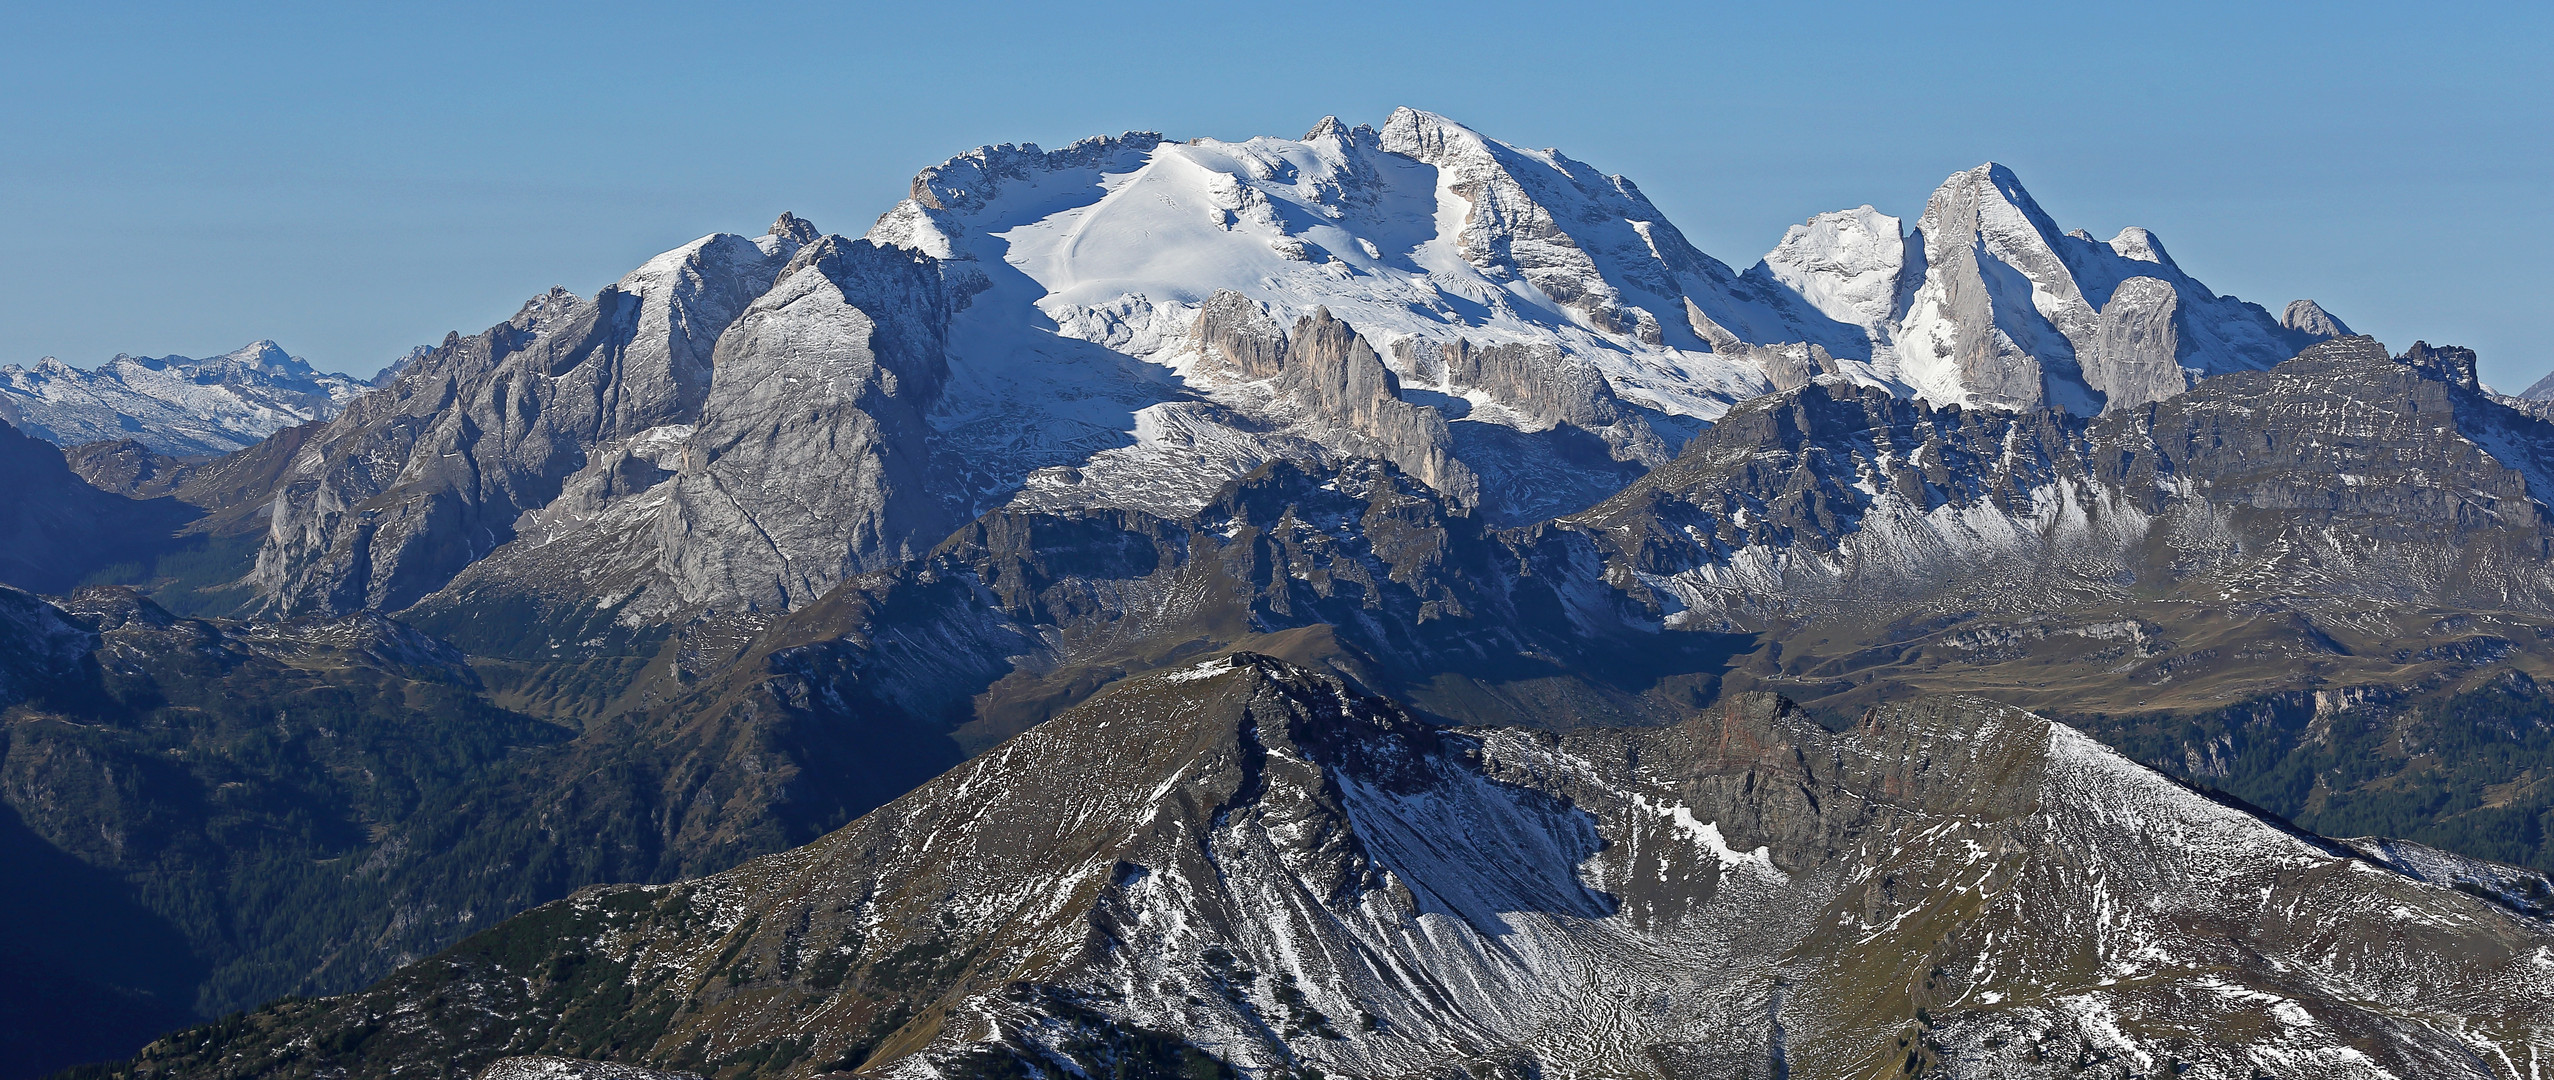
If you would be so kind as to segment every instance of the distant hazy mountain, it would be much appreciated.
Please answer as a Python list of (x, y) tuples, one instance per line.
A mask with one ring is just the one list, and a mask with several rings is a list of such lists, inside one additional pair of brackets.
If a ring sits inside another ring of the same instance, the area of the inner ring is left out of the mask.
[(122, 561), (148, 557), (166, 542), (172, 531), (198, 514), (194, 509), (165, 498), (140, 501), (102, 490), (75, 474), (60, 449), (0, 423), (0, 510), (0, 583), (43, 592), (67, 591), (87, 575)]
[(30, 368), (0, 365), (0, 417), (29, 433), (66, 448), (94, 441), (132, 439), (163, 453), (177, 455), (219, 454), (239, 450), (286, 427), (334, 417), (367, 384), (350, 376), (318, 372), (271, 341), (261, 341), (213, 358), (117, 356), (93, 370), (78, 370), (49, 357)]

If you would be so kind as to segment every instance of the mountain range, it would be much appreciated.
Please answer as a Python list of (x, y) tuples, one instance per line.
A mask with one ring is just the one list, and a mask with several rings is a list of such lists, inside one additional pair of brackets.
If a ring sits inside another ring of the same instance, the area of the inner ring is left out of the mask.
[(1, 1032), (59, 1063), (130, 1053), (151, 1026), (220, 1015), (90, 1075), (1355, 1076), (2512, 1076), (2554, 1045), (2542, 965), (2554, 919), (2554, 431), (2535, 401), (2483, 388), (2467, 349), (2381, 346), (2304, 299), (2271, 312), (2200, 285), (2146, 231), (2062, 232), (2001, 165), (1950, 176), (1912, 226), (1868, 207), (1814, 216), (1743, 272), (1694, 249), (1630, 181), (1406, 108), (1382, 123), (1231, 143), (1144, 134), (970, 151), (932, 168), (859, 240), (784, 215), (760, 236), (714, 234), (660, 255), (588, 298), (557, 288), (220, 457), (123, 429), (102, 440), (0, 433), (0, 468), (25, 479), (2, 590), (5, 839), (31, 913), (0, 947), (25, 1001), (99, 1001), (92, 1024)]
[(137, 357), (120, 354), (92, 370), (75, 369), (49, 356), (30, 369), (13, 364), (0, 367), (0, 418), (23, 432), (66, 447), (104, 441), (132, 440), (168, 456), (217, 455), (244, 449), (287, 427), (332, 418), (367, 384), (350, 376), (319, 372), (270, 341), (261, 340), (228, 354), (199, 360), (183, 356)]

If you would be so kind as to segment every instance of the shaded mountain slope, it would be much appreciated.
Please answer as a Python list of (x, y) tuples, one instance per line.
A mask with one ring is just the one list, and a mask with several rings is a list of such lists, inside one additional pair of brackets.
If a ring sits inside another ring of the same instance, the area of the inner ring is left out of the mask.
[(0, 366), (0, 419), (65, 448), (92, 442), (133, 439), (160, 453), (185, 456), (221, 454), (245, 448), (283, 428), (332, 418), (367, 387), (351, 376), (316, 371), (270, 341), (258, 341), (226, 355), (210, 358), (117, 356), (92, 370), (75, 369), (49, 358), (30, 369), (12, 365)]
[(0, 474), (7, 477), (7, 498), (0, 498), (0, 583), (43, 592), (64, 592), (89, 575), (121, 562), (148, 557), (165, 545), (169, 536), (199, 514), (197, 510), (168, 497), (142, 502), (96, 488), (71, 470), (61, 450), (0, 421)]

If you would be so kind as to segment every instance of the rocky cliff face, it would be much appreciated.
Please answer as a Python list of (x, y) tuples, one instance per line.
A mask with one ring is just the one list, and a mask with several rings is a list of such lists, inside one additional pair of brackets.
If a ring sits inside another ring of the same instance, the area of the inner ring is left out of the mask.
[(531, 914), (350, 998), (278, 1006), (237, 1025), (156, 1045), (130, 1075), (239, 1076), (291, 1055), (354, 1077), (538, 1051), (732, 1075), (996, 1075), (1033, 1070), (1197, 1075), (1352, 1074), (1831, 1076), (1910, 1071), (2028, 1077), (2111, 1071), (2241, 1076), (2369, 1075), (2499, 1076), (2554, 1037), (2554, 994), (2534, 961), (2554, 940), (2544, 921), (2450, 883), (2488, 879), (2489, 867), (2416, 874), (2200, 796), (2032, 714), (1957, 698), (1889, 705), (1834, 733), (1770, 697), (1745, 698), (1668, 728), (1572, 732), (1430, 729), (1333, 679), (1248, 653), (1133, 681), (811, 846), (683, 886), (597, 890)]
[(335, 417), (366, 385), (351, 376), (319, 372), (270, 341), (259, 341), (222, 356), (206, 358), (117, 356), (93, 370), (78, 370), (49, 357), (34, 367), (0, 366), (0, 418), (39, 438), (67, 447), (97, 441), (138, 440), (160, 454), (203, 455), (237, 451), (290, 426)]
[[(1378, 130), (1325, 121), (1300, 140), (1170, 142), (1143, 132), (1050, 150), (988, 146), (928, 170), (862, 246), (818, 244), (812, 226), (788, 217), (758, 241), (720, 235), (666, 254), (590, 300), (554, 292), (499, 328), (412, 359), (390, 386), (300, 449), (252, 581), (267, 605), (285, 611), (403, 608), (449, 589), (504, 592), (547, 612), (618, 597), (609, 623), (655, 623), (704, 609), (791, 610), (845, 579), (925, 550), (949, 527), (992, 508), (1197, 510), (1225, 484), (1271, 461), (1386, 460), (1500, 524), (1524, 524), (1591, 506), (1671, 455), (1676, 445), (1740, 399), (1835, 378), (1933, 402), (2119, 411), (2169, 397), (2209, 373), (2265, 367), (2338, 324), (2308, 302), (2285, 325), (2191, 281), (2141, 229), (2102, 244), (2057, 230), (2007, 170), (1987, 165), (1946, 183), (1913, 234), (1870, 208), (1813, 219), (1745, 276), (1692, 248), (1633, 185), (1553, 152), (1521, 150), (1427, 113), (1402, 109)], [(791, 262), (823, 246), (841, 281)]]
[(686, 602), (783, 610), (812, 601), (854, 574), (905, 559), (955, 526), (945, 504), (927, 485), (930, 451), (926, 416), (947, 377), (943, 336), (948, 304), (936, 266), (929, 257), (830, 237), (810, 243), (719, 340), (711, 389), (699, 423), (685, 445), (666, 514), (665, 567)]
[(800, 246), (791, 219), (760, 240), (718, 234), (659, 257), (587, 301), (559, 289), (530, 302), (509, 321), (468, 339), (451, 334), (441, 348), (410, 365), (389, 388), (368, 396), (304, 447), (276, 501), (269, 539), (259, 555), (254, 583), (272, 605), (287, 612), (402, 608), (447, 583), (454, 574), (512, 538), (517, 517), (548, 504), (605, 443), (696, 420), (709, 391), (711, 355), (723, 330), (763, 292)]
[[(1444, 418), (1452, 460), (1492, 481), (1480, 491), (1484, 511), (1514, 521), (1540, 516), (1555, 485), (1583, 504), (1629, 475), (1617, 464), (1657, 456), (1692, 423), (1653, 430), (1653, 410), (1701, 418), (1766, 385), (1745, 350), (1715, 355), (1687, 315), (1781, 343), (1829, 320), (1795, 310), (1688, 245), (1632, 185), (1551, 153), (1516, 150), (1433, 115), (1402, 109), (1380, 130), (1325, 120), (1303, 139), (1175, 143), (1142, 133), (1054, 150), (988, 146), (923, 174), (914, 198), (882, 218), (870, 239), (943, 257), (970, 297), (951, 327), (952, 388), (942, 432), (955, 457), (991, 474), (974, 481), (994, 501), (1018, 487), (1033, 505), (1201, 505), (1220, 484), (1278, 457), (1305, 458), (1301, 441), (1367, 455), (1376, 432), (1332, 424), (1329, 434), (1295, 428), (1296, 395), (1256, 383), (1278, 376), (1272, 344), (1316, 310), (1355, 328), (1406, 390), (1398, 397)], [(1588, 431), (1599, 433), (1594, 463), (1581, 448)], [(1059, 336), (1021, 333), (1051, 322)], [(1465, 222), (1439, 236), (1435, 220)]]
[[(2302, 300), (2280, 320), (2199, 287), (2140, 229), (2104, 242), (2058, 229), (2000, 168), (1955, 176), (1913, 232), (1870, 208), (1813, 218), (1745, 276), (1691, 249), (1629, 182), (1407, 111), (1378, 130), (1325, 122), (1301, 140), (1173, 143), (1152, 135), (973, 151), (926, 173), (865, 241), (825, 236), (786, 214), (763, 238), (707, 237), (585, 299), (554, 291), (499, 328), (418, 354), (346, 413), (208, 463), (114, 442), (78, 451), (80, 477), (260, 535), (258, 623), (182, 619), (112, 591), (0, 606), (31, 664), (0, 657), (0, 697), (67, 677), (114, 700), (17, 706), (1, 768), (49, 843), (145, 879), (239, 882), (221, 911), (288, 910), (220, 944), (224, 1008), (251, 990), (340, 989), (579, 885), (709, 874), (816, 839), (973, 755), (974, 764), (834, 839), (696, 885), (587, 893), (352, 1000), (292, 1003), (158, 1049), (137, 1071), (429, 1068), (542, 1049), (736, 1077), (826, 1072), (1303, 1074), (2042, 1075), (2054, 1067), (2240, 1076), (2362, 1060), (2399, 1075), (2450, 1075), (2542, 1037), (2529, 954), (2554, 891), (2539, 875), (2385, 841), (2338, 849), (2166, 785), (2045, 721), (1979, 699), (2056, 710), (2183, 777), (2285, 783), (2329, 822), (2384, 802), (2438, 843), (2543, 810), (2540, 678), (2554, 680), (2554, 429), (2480, 388), (2465, 349), (2384, 350)], [(129, 821), (193, 820), (115, 779), (184, 775), (223, 825), (156, 835)], [(326, 825), (302, 848), (233, 841), (298, 815)], [(2440, 777), (2441, 745), (2508, 768)], [(252, 860), (251, 873), (184, 863), (200, 851)], [(2399, 762), (2342, 774), (2339, 752)]]
[(2313, 300), (2297, 300), (2291, 302), (2283, 311), (2280, 321), (2281, 327), (2295, 334), (2320, 340), (2351, 336), (2355, 333), (2337, 318), (2331, 315)]

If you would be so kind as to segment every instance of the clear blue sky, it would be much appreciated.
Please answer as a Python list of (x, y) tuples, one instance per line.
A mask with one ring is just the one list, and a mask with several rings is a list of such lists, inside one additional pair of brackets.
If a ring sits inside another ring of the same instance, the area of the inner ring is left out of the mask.
[(782, 208), (854, 236), (902, 195), (916, 169), (976, 145), (1152, 128), (1174, 136), (1298, 135), (1325, 113), (1374, 124), (1402, 103), (1439, 111), (1512, 143), (1551, 147), (1635, 180), (1702, 248), (1742, 269), (1809, 213), (1868, 202), (1911, 219), (1944, 175), (1991, 158), (2011, 165), (2064, 227), (2154, 229), (2185, 268), (2217, 288), (2273, 307), (2305, 295), (2398, 348), (2419, 337), (2477, 347), (2486, 379), (2514, 391), (2554, 366), (2542, 327), (2554, 289), (2554, 5), (1878, 4), (1228, 4), (12, 4), (0, 42), (0, 213), (10, 251), (0, 266), (0, 362), (52, 355), (88, 367), (115, 353), (206, 355), (266, 336), (326, 367), (366, 374), (413, 345), (484, 328), (554, 282), (587, 294), (656, 252), (713, 230), (757, 232)]

